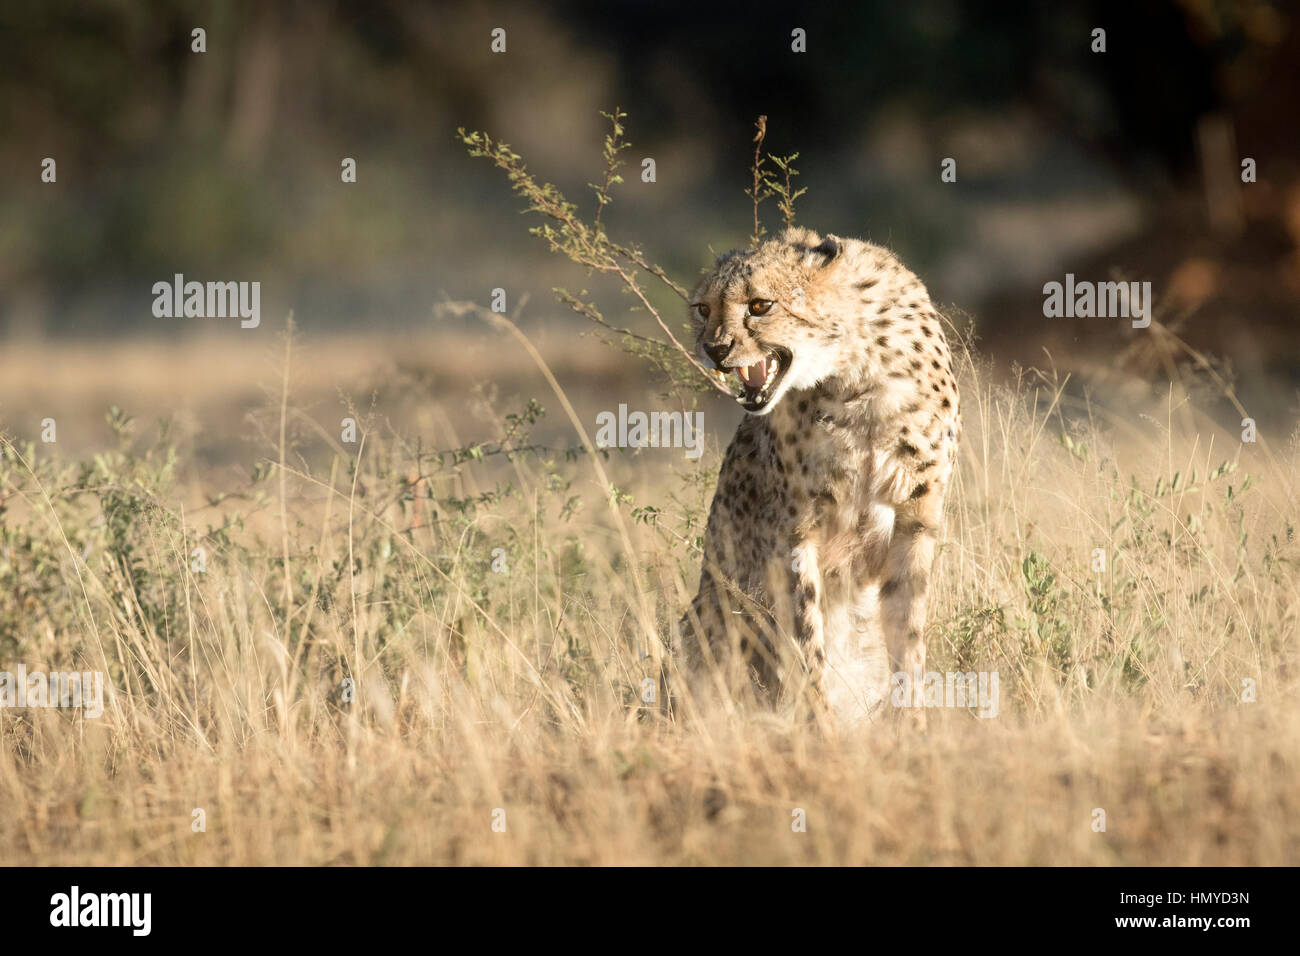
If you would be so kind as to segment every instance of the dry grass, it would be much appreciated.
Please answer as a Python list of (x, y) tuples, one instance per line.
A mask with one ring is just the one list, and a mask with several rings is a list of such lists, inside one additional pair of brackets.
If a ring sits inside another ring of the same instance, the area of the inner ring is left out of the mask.
[[(676, 725), (637, 700), (643, 678), (654, 673), (655, 642), (690, 599), (699, 560), (692, 549), (719, 460), (715, 446), (696, 467), (672, 450), (605, 459), (617, 506), (587, 453), (540, 452), (494, 455), (495, 440), (527, 444), (536, 427), (520, 419), (465, 435), (465, 399), (446, 397), (419, 429), (426, 447), (468, 449), (422, 465), (424, 484), (411, 482), (416, 445), (363, 406), (360, 445), (340, 444), (334, 414), (302, 412), (296, 377), (321, 371), (292, 361), (285, 405), (275, 389), (261, 420), (258, 480), (217, 480), (119, 420), (120, 439), (83, 456), (12, 442), (0, 467), (0, 667), (103, 670), (111, 687), (102, 718), (55, 710), (0, 709), (0, 862), (62, 864), (427, 864), (431, 863), (764, 864), (1285, 864), (1300, 861), (1300, 717), (1297, 713), (1296, 624), (1299, 599), (1295, 436), (1264, 434), (1252, 445), (1200, 415), (1181, 389), (1095, 404), (1043, 378), (998, 387), (965, 358), (963, 459), (931, 608), (932, 665), (939, 670), (998, 670), (1003, 700), (996, 719), (939, 709), (925, 738), (900, 736), (892, 721), (829, 737), (779, 715), (747, 712)], [(196, 511), (198, 490), (239, 494)], [(494, 339), (499, 362), (517, 361), (508, 339)], [(1093, 548), (1106, 549), (1106, 572), (1092, 571)], [(192, 832), (193, 809), (206, 811), (206, 832)], [(1106, 810), (1106, 832), (1093, 831), (1094, 808)], [(202, 545), (207, 569), (193, 570), (191, 551)], [(806, 833), (791, 829), (796, 809), (806, 812)], [(1248, 679), (1258, 700), (1241, 700)]]

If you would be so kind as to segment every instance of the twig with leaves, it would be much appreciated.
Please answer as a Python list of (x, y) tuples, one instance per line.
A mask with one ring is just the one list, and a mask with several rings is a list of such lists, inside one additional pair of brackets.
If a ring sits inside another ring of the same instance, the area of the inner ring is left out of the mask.
[[(612, 188), (624, 181), (617, 171), (624, 165), (620, 155), (631, 145), (624, 138), (626, 113), (617, 107), (601, 114), (611, 123), (602, 148), (604, 167), (601, 184), (588, 183), (596, 198), (596, 211), (590, 222), (583, 219), (576, 204), (569, 202), (554, 184), (540, 182), (528, 171), (520, 155), (482, 131), (457, 130), (472, 157), (486, 158), (505, 173), (514, 191), (527, 201), (526, 211), (539, 213), (546, 221), (528, 231), (546, 241), (550, 248), (591, 271), (614, 276), (656, 322), (668, 340), (664, 342), (609, 322), (584, 289), (575, 295), (560, 287), (552, 290), (562, 304), (620, 339), (624, 350), (650, 360), (665, 376), (681, 400), (681, 389), (715, 389), (730, 396), (728, 388), (679, 340), (654, 304), (639, 277), (642, 272), (654, 276), (684, 302), (690, 295), (660, 267), (650, 262), (636, 245), (616, 242), (607, 235), (602, 219), (604, 208), (612, 202)], [(799, 172), (792, 166), (799, 153), (784, 158), (764, 154), (768, 117), (759, 116), (756, 127), (752, 188), (746, 191), (753, 199), (755, 228), (750, 242), (756, 246), (765, 233), (759, 218), (759, 203), (775, 196), (787, 227), (794, 224), (794, 201), (807, 190), (793, 190), (791, 181)], [(781, 174), (781, 178), (765, 167), (768, 158)]]
[[(610, 201), (610, 188), (622, 180), (617, 174), (619, 153), (628, 146), (621, 141), (623, 112), (617, 109), (604, 115), (611, 120), (612, 129), (605, 139), (605, 177), (602, 185), (597, 188), (598, 217), (589, 224), (580, 216), (576, 204), (569, 202), (554, 184), (538, 182), (528, 171), (521, 157), (506, 145), (481, 132), (457, 131), (472, 156), (488, 159), (506, 174), (515, 192), (527, 199), (526, 211), (539, 213), (549, 221), (530, 229), (530, 233), (545, 240), (552, 251), (562, 253), (572, 261), (592, 271), (615, 276), (653, 318), (667, 337), (669, 347), (701, 373), (711, 386), (723, 390), (717, 380), (679, 340), (650, 299), (639, 277), (639, 269), (655, 276), (684, 301), (689, 297), (682, 287), (670, 279), (662, 269), (649, 263), (639, 248), (611, 241), (599, 221), (599, 213)], [(560, 301), (590, 320), (613, 331), (595, 304), (563, 289), (553, 289)]]
[(751, 197), (753, 206), (753, 229), (750, 239), (751, 248), (757, 246), (765, 233), (759, 219), (759, 204), (770, 195), (766, 187), (768, 176), (763, 167), (765, 160), (762, 152), (766, 134), (767, 115), (760, 115), (755, 122), (756, 131), (753, 141), (755, 145), (753, 163), (751, 167), (752, 185), (745, 194)]
[[(791, 228), (795, 221), (795, 201), (806, 192), (806, 188), (794, 189), (792, 180), (800, 174), (793, 164), (800, 157), (798, 152), (785, 157), (764, 153), (767, 131), (767, 115), (760, 115), (756, 120), (754, 142), (755, 146), (753, 162), (750, 169), (751, 185), (744, 193), (752, 199), (753, 217), (753, 231), (750, 238), (751, 248), (756, 247), (767, 233), (760, 222), (759, 207), (763, 201), (775, 197), (786, 228)], [(779, 177), (765, 167), (769, 160), (781, 172)]]

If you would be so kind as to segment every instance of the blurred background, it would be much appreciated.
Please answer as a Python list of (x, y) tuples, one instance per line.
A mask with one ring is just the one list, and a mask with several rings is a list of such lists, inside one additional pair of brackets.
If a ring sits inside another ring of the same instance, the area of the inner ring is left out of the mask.
[[(799, 152), (801, 224), (890, 245), (929, 285), (934, 301), (969, 315), (996, 370), (1050, 359), (1064, 370), (1125, 371), (1156, 382), (1171, 369), (1125, 321), (1044, 319), (1042, 284), (1065, 278), (1151, 280), (1158, 319), (1236, 380), (1242, 393), (1293, 417), (1300, 372), (1300, 39), (1292, 4), (1206, 0), (969, 4), (940, 0), (822, 4), (283, 2), (56, 2), (0, 5), (0, 323), (7, 344), (0, 369), (0, 425), (31, 435), (27, 415), (110, 402), (135, 387), (149, 415), (184, 409), (206, 387), (236, 410), (264, 384), (265, 348), (290, 313), (318, 354), (303, 370), (322, 390), (390, 387), (403, 377), (423, 391), (509, 386), (515, 365), (481, 326), (433, 321), (432, 306), (445, 297), (488, 303), (491, 288), (506, 288), (511, 309), (528, 294), (524, 322), (571, 376), (587, 376), (596, 394), (625, 374), (618, 352), (572, 336), (582, 322), (553, 301), (551, 287), (586, 288), (584, 272), (547, 253), (499, 172), (465, 154), (456, 127), (485, 130), (522, 153), (532, 171), (591, 212), (607, 109), (627, 111), (626, 180), (604, 218), (615, 238), (634, 240), (686, 286), (717, 252), (747, 243), (751, 212), (745, 190), (755, 116), (767, 114), (772, 153)], [(155, 319), (151, 286), (178, 273), (192, 280), (261, 281), (262, 328), (243, 331), (234, 320)], [(641, 158), (655, 158), (657, 181), (640, 182)], [(356, 183), (340, 182), (342, 158), (356, 159)], [(956, 158), (957, 182), (941, 182), (940, 162)], [(57, 160), (57, 182), (41, 182), (43, 158)], [(791, 52), (792, 29), (806, 30), (807, 53)], [(1241, 161), (1255, 159), (1257, 182), (1241, 183)], [(193, 28), (206, 30), (206, 53), (191, 52)], [(506, 30), (506, 53), (490, 50), (495, 27)], [(1092, 52), (1094, 28), (1105, 29), (1106, 52)]]

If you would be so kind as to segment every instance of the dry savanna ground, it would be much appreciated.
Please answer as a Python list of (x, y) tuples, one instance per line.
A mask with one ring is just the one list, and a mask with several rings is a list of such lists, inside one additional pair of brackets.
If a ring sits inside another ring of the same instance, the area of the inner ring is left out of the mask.
[[(1111, 385), (1090, 395), (1078, 383), (1031, 371), (1003, 384), (965, 353), (962, 457), (931, 601), (931, 666), (938, 671), (998, 671), (1001, 697), (996, 718), (961, 708), (934, 709), (924, 737), (887, 718), (852, 731), (823, 733), (783, 714), (741, 709), (673, 722), (641, 698), (664, 637), (694, 591), (703, 518), (734, 410), (701, 398), (712, 437), (698, 463), (674, 449), (589, 454), (560, 396), (517, 340), (496, 331), (463, 328), (410, 338), (260, 340), (13, 346), (0, 362), (0, 669), (102, 671), (107, 685), (102, 717), (64, 709), (0, 708), (0, 864), (1289, 864), (1300, 858), (1298, 439), (1284, 414), (1249, 443), (1212, 388), (1190, 372), (1171, 386)], [(653, 383), (635, 393), (638, 369), (607, 346), (558, 334), (535, 336), (578, 423), (594, 435), (594, 410), (655, 400)], [(39, 441), (43, 418), (57, 420), (57, 442)], [(356, 418), (356, 442), (345, 441), (342, 418)]]

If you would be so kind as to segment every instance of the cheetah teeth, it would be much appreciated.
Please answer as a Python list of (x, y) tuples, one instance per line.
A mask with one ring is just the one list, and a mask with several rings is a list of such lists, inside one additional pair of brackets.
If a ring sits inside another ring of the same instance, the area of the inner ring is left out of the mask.
[(742, 387), (740, 398), (751, 400), (755, 397), (765, 399), (771, 387), (778, 377), (780, 370), (780, 361), (774, 355), (750, 366), (740, 367), (733, 369)]
[[(725, 370), (715, 368), (711, 370), (719, 383), (723, 386), (739, 401), (746, 403), (765, 398), (781, 372), (781, 361), (776, 355), (765, 358), (754, 364)], [(733, 372), (736, 378), (730, 377)]]
[(746, 387), (752, 389), (761, 388), (768, 382), (767, 367), (768, 362), (764, 359), (758, 363), (748, 366), (736, 368), (736, 373)]

